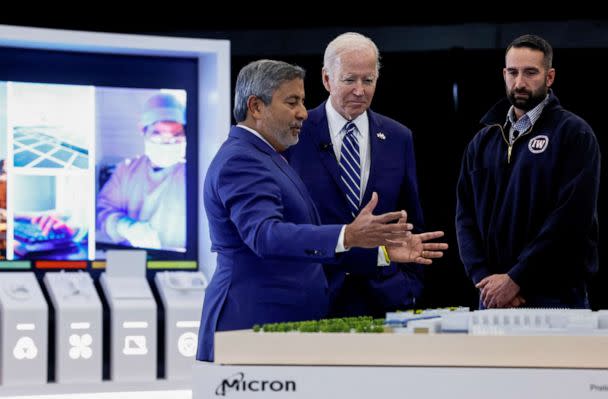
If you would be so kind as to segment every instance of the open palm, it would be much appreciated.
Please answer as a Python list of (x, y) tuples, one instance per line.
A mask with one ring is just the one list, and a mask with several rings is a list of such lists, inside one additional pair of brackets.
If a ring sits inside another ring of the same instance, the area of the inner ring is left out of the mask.
[(417, 234), (412, 234), (403, 241), (401, 245), (386, 247), (392, 261), (403, 263), (416, 263), (428, 265), (432, 263), (432, 259), (441, 258), (444, 250), (448, 249), (448, 243), (428, 243), (427, 241), (444, 236), (444, 231), (436, 231)]

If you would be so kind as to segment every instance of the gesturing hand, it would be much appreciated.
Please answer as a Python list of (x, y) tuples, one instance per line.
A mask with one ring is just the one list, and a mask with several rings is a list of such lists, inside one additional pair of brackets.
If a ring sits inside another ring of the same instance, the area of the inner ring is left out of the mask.
[(443, 255), (443, 251), (448, 249), (448, 243), (427, 243), (427, 241), (444, 236), (444, 231), (435, 231), (418, 234), (412, 234), (405, 239), (402, 246), (396, 246), (387, 248), (390, 257), (392, 261), (403, 263), (411, 262), (428, 265), (432, 264), (432, 259), (441, 258)]
[(404, 245), (404, 241), (411, 235), (412, 224), (406, 223), (407, 213), (404, 211), (391, 212), (376, 216), (372, 214), (378, 202), (378, 194), (374, 192), (370, 201), (360, 212), (353, 222), (345, 227), (344, 246), (347, 248), (354, 247), (371, 248), (383, 245), (388, 247)]

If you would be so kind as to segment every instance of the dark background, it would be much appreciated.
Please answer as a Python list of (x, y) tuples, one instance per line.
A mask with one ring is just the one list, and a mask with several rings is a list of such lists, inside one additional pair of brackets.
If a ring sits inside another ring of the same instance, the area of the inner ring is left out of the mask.
[[(568, 16), (532, 15), (510, 19), (504, 15), (466, 18), (436, 17), (433, 12), (403, 12), (384, 8), (380, 18), (359, 9), (356, 24), (321, 13), (306, 16), (298, 13), (285, 17), (246, 14), (198, 15), (159, 22), (158, 18), (89, 19), (67, 20), (63, 18), (1, 17), (0, 23), (67, 29), (224, 39), (231, 40), (231, 67), (233, 83), (239, 69), (248, 62), (261, 58), (275, 58), (298, 64), (307, 70), (306, 90), (308, 107), (314, 107), (327, 97), (320, 78), (323, 51), (328, 42), (338, 34), (348, 31), (356, 31), (373, 38), (382, 53), (382, 69), (372, 108), (405, 124), (414, 131), (419, 183), (427, 229), (445, 229), (450, 247), (446, 257), (427, 269), (427, 289), (424, 305), (429, 307), (461, 305), (475, 307), (477, 302), (476, 292), (466, 275), (459, 259), (454, 230), (455, 187), (464, 148), (480, 126), (478, 121), (488, 108), (504, 95), (502, 76), (505, 46), (514, 38), (527, 32), (544, 36), (554, 47), (554, 66), (557, 72), (554, 90), (563, 106), (587, 120), (596, 133), (603, 153), (608, 153), (604, 136), (608, 128), (606, 113), (608, 82), (604, 74), (608, 52), (608, 22), (590, 11), (570, 10)], [(594, 309), (608, 309), (608, 274), (605, 270), (606, 236), (604, 232), (606, 165), (603, 165), (599, 204), (600, 224), (600, 271), (592, 280), (591, 302)], [(447, 16), (453, 10), (443, 10)]]
[[(423, 307), (452, 306), (477, 306), (477, 293), (466, 275), (458, 254), (454, 226), (456, 197), (455, 190), (462, 155), (467, 144), (481, 126), (479, 120), (492, 105), (504, 95), (502, 68), (504, 64), (504, 49), (468, 50), (459, 49), (397, 53), (383, 53), (381, 73), (372, 108), (401, 122), (413, 130), (417, 162), (417, 171), (427, 230), (445, 230), (450, 247), (446, 257), (427, 269), (427, 284)], [(555, 49), (554, 66), (556, 70), (556, 81), (553, 88), (563, 106), (587, 120), (597, 135), (602, 153), (608, 153), (607, 143), (603, 136), (607, 130), (605, 93), (608, 93), (608, 81), (591, 76), (590, 70), (604, 63), (608, 49)], [(320, 79), (320, 56), (278, 56), (274, 57), (297, 63), (308, 71), (306, 86), (307, 104), (310, 109), (328, 97)], [(592, 279), (591, 304), (597, 309), (608, 309), (608, 275), (604, 269), (606, 263), (601, 248), (606, 247), (605, 233), (600, 228), (600, 272)], [(606, 166), (603, 162), (599, 204), (600, 226), (603, 226), (606, 173)], [(233, 82), (239, 68), (256, 57), (233, 57)], [(454, 85), (458, 88), (458, 96), (454, 96)]]

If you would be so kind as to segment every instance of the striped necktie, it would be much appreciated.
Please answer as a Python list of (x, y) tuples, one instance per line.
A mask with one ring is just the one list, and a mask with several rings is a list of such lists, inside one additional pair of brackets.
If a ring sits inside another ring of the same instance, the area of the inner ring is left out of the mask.
[(359, 212), (360, 202), (360, 182), (361, 178), (359, 146), (357, 135), (357, 129), (355, 124), (351, 120), (345, 124), (343, 129), (345, 133), (342, 143), (340, 157), (340, 178), (347, 200), (353, 220)]

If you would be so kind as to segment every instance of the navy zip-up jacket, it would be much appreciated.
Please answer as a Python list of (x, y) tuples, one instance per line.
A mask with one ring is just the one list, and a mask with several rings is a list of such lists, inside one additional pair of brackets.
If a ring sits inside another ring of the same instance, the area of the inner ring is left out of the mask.
[(530, 131), (518, 137), (510, 148), (505, 120), (510, 104), (506, 98), (495, 105), (480, 121), (486, 126), (479, 131), (468, 146), (463, 158), (457, 189), (456, 228), (460, 254), (467, 273), (475, 284), (487, 276), (506, 272), (521, 288), (521, 294), (530, 306), (580, 306), (586, 299), (586, 277), (598, 269), (598, 227), (597, 206), (600, 172), (600, 154), (597, 140), (590, 126), (581, 118), (563, 108), (551, 91), (549, 99), (540, 117)]

